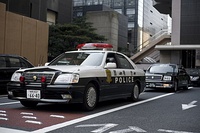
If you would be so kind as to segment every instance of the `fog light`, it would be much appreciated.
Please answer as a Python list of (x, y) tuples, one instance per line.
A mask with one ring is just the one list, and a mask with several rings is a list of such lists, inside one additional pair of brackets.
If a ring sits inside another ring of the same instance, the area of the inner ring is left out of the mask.
[(72, 99), (72, 96), (68, 94), (61, 94), (62, 98), (65, 99)]
[(13, 95), (13, 92), (12, 91), (8, 91), (9, 96), (10, 95)]

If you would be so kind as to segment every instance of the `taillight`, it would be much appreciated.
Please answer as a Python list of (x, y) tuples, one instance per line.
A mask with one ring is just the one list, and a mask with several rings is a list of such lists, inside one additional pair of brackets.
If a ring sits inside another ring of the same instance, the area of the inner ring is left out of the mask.
[(25, 77), (24, 76), (20, 76), (20, 82), (24, 82), (25, 81)]
[(46, 77), (44, 76), (41, 77), (41, 82), (44, 83), (46, 82)]

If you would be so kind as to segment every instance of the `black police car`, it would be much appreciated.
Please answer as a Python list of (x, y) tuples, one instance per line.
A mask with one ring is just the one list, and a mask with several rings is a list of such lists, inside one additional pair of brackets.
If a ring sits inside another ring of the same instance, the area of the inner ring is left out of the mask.
[(0, 54), (0, 91), (6, 91), (6, 85), (10, 80), (13, 73), (17, 70), (23, 68), (28, 68), (33, 67), (33, 63), (32, 65), (27, 59), (23, 57), (18, 55), (6, 54)]
[(188, 87), (190, 84), (190, 78), (183, 66), (175, 64), (152, 64), (147, 70), (145, 74), (146, 76), (146, 87), (149, 88), (166, 88), (170, 89), (175, 92), (181, 87), (184, 89), (188, 89)]

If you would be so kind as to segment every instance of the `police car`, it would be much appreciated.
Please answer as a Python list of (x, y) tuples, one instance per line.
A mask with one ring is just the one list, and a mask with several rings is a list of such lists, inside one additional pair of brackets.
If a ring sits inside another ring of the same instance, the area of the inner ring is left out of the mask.
[(11, 81), (7, 86), (8, 94), (8, 99), (19, 100), (22, 105), (26, 107), (33, 107), (42, 102), (53, 103), (80, 103), (84, 109), (89, 111), (94, 109), (98, 102), (108, 100), (120, 98), (128, 98), (133, 101), (137, 101), (139, 97), (140, 93), (142, 93), (144, 89), (145, 83), (145, 74), (143, 70), (137, 68), (137, 67), (128, 57), (121, 53), (112, 50), (112, 45), (105, 43), (87, 43), (83, 44), (80, 44), (77, 46), (78, 50), (66, 52), (60, 55), (53, 60), (47, 65), (43, 66), (26, 69), (17, 70), (12, 76)]

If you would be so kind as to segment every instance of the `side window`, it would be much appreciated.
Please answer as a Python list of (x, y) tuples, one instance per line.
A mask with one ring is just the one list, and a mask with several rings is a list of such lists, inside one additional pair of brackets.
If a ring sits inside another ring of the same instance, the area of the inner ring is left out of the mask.
[(107, 54), (106, 63), (110, 63), (108, 62), (112, 63), (116, 63), (117, 67), (118, 68), (117, 62), (116, 62), (115, 53), (109, 53)]
[(0, 57), (0, 69), (2, 67), (6, 67), (6, 62), (5, 57)]
[(119, 66), (119, 68), (128, 69), (134, 69), (132, 65), (130, 63), (123, 55), (117, 54), (117, 56), (116, 56), (118, 60)]
[(10, 67), (21, 67), (20, 60), (19, 58), (10, 57), (9, 59), (10, 63)]

